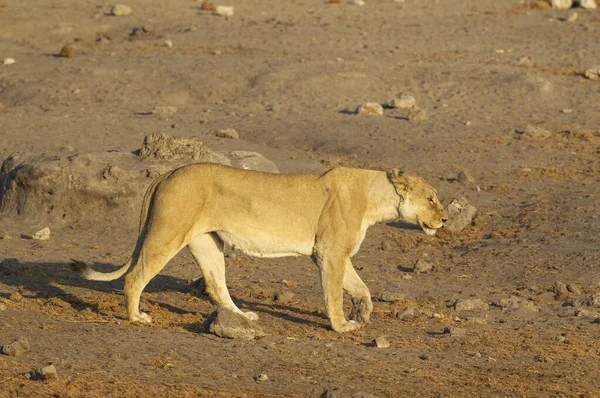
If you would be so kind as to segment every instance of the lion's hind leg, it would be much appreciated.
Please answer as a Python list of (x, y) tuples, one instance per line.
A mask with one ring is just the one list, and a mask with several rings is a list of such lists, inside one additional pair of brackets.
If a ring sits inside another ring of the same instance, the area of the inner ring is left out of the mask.
[(188, 248), (200, 267), (205, 280), (206, 290), (213, 301), (220, 307), (227, 308), (246, 317), (250, 320), (258, 320), (258, 315), (253, 312), (243, 312), (237, 307), (231, 298), (226, 284), (224, 254), (223, 256), (223, 241), (214, 233), (206, 233), (194, 237), (188, 244)]

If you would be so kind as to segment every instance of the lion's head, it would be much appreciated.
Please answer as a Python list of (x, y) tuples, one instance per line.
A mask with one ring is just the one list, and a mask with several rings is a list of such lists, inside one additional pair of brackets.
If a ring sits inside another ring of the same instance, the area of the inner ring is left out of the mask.
[(395, 168), (390, 175), (391, 180), (395, 187), (397, 192), (403, 199), (398, 210), (405, 221), (417, 223), (427, 235), (434, 235), (438, 229), (442, 227), (448, 218), (448, 214), (444, 209), (437, 195), (437, 191), (421, 177), (406, 174)]

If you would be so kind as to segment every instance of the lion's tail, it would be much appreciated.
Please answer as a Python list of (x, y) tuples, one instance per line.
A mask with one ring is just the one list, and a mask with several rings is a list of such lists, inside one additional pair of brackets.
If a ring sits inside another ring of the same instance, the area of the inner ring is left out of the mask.
[(152, 199), (157, 185), (174, 172), (174, 170), (163, 174), (154, 180), (149, 187), (146, 192), (143, 199), (140, 218), (140, 232), (134, 253), (124, 265), (116, 271), (105, 273), (93, 270), (90, 266), (83, 261), (72, 259), (71, 268), (85, 279), (97, 281), (111, 281), (119, 278), (127, 272), (133, 262), (137, 262), (137, 258), (140, 251), (142, 242), (147, 226), (147, 221)]
[(122, 267), (117, 270), (113, 272), (105, 273), (96, 271), (92, 269), (89, 265), (82, 261), (72, 259), (71, 266), (73, 270), (79, 274), (84, 278), (88, 280), (101, 281), (111, 281), (119, 278), (126, 273), (132, 262), (131, 257)]

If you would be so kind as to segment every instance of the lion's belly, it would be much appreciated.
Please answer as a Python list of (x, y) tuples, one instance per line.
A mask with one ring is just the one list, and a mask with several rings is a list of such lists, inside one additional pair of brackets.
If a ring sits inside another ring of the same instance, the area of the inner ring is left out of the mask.
[(258, 257), (280, 257), (306, 255), (310, 256), (313, 252), (314, 241), (299, 239), (295, 237), (277, 236), (263, 232), (258, 232), (250, 234), (236, 234), (235, 232), (221, 231), (216, 231), (217, 235), (226, 243), (232, 246), (233, 249), (238, 250), (247, 255)]

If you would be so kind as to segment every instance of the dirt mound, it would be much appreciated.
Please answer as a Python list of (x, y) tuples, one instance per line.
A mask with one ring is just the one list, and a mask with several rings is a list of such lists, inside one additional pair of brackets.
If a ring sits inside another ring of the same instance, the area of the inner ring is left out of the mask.
[(117, 152), (54, 155), (22, 153), (17, 152), (5, 159), (0, 170), (0, 214), (7, 216), (19, 216), (38, 221), (75, 223), (84, 221), (101, 220), (113, 222), (136, 222), (142, 197), (150, 182), (162, 173), (191, 162), (210, 162), (248, 169), (278, 173), (277, 167), (258, 153), (245, 151), (221, 152), (212, 151), (197, 139), (172, 137), (165, 134), (153, 134), (145, 137), (142, 147), (137, 153)]

